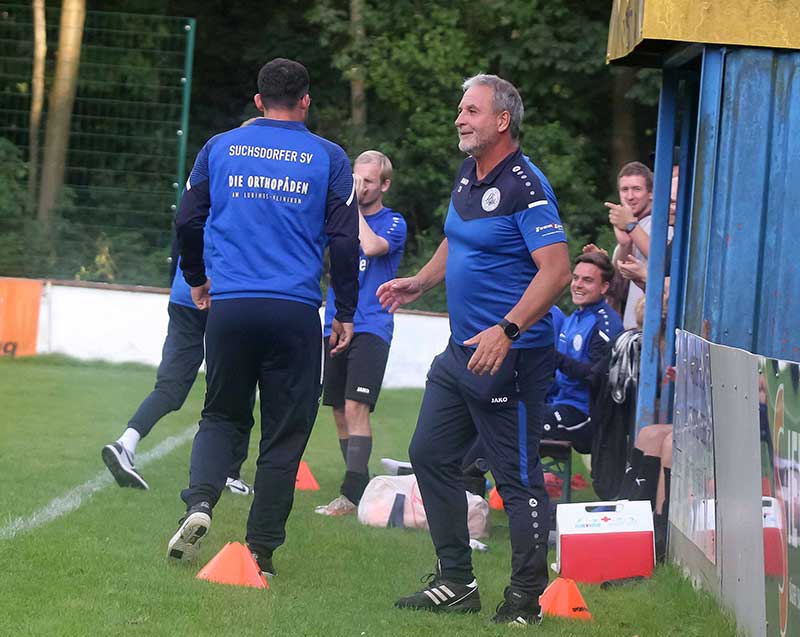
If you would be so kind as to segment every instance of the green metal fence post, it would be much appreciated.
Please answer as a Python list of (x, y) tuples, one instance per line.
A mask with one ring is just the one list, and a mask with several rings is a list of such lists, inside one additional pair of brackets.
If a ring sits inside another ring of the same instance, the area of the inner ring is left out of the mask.
[(196, 20), (189, 18), (183, 28), (187, 35), (185, 49), (184, 74), (180, 81), (183, 85), (182, 96), (182, 109), (180, 129), (176, 133), (179, 138), (177, 173), (174, 185), (176, 192), (176, 209), (183, 191), (181, 185), (185, 177), (186, 154), (189, 122), (189, 111), (191, 92), (193, 56), (195, 42)]

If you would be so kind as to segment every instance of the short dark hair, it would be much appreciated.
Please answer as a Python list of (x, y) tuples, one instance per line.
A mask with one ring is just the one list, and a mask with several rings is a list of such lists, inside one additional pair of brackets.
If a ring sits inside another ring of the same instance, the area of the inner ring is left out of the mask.
[(576, 258), (575, 265), (582, 263), (587, 263), (595, 266), (601, 271), (601, 275), (603, 282), (610, 282), (614, 275), (614, 268), (608, 256), (598, 251), (583, 253)]
[(292, 108), (308, 93), (310, 81), (307, 69), (298, 62), (283, 58), (275, 58), (262, 67), (258, 76), (258, 90), (262, 101), (265, 107)]
[(617, 177), (617, 186), (619, 186), (620, 178), (627, 176), (639, 176), (644, 177), (646, 184), (647, 191), (652, 193), (653, 187), (653, 173), (647, 166), (640, 162), (634, 161), (625, 164), (620, 170)]

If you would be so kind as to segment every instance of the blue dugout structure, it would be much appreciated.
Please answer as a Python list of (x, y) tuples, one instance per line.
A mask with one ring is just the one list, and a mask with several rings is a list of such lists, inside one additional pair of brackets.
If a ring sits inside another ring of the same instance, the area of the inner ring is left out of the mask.
[[(751, 635), (800, 635), (800, 364), (800, 256), (794, 249), (800, 216), (800, 6), (797, 2), (737, 0), (614, 0), (609, 34), (608, 61), (662, 69), (654, 181), (654, 199), (636, 425), (640, 428), (655, 422), (673, 422), (673, 482), (669, 518), (669, 554), (696, 583), (712, 591), (736, 616), (739, 631)], [(678, 404), (673, 416), (671, 387), (664, 386), (656, 414), (664, 279), (669, 265), (670, 289), (666, 318), (665, 364), (675, 362), (676, 329), (679, 329)], [(669, 264), (667, 240), (669, 195), (673, 146), (680, 146), (680, 176), (675, 227)]]
[[(615, 0), (609, 32), (608, 61), (619, 64), (661, 67), (663, 79), (659, 106), (654, 181), (654, 194), (640, 383), (637, 408), (637, 427), (672, 421), (672, 389), (666, 385), (659, 415), (656, 411), (660, 363), (661, 302), (666, 271), (671, 282), (666, 324), (665, 363), (674, 363), (675, 328), (682, 328), (720, 344), (737, 347), (769, 357), (800, 361), (800, 255), (792, 250), (800, 224), (800, 51), (800, 21), (800, 9), (792, 3), (753, 3), (748, 0), (718, 0), (699, 4), (690, 0)], [(667, 263), (667, 227), (673, 146), (680, 146), (680, 185), (671, 261)]]

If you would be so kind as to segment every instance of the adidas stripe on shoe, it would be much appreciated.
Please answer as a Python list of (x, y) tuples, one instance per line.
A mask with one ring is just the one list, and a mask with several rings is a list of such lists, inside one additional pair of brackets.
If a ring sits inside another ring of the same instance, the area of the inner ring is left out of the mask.
[(208, 531), (211, 523), (211, 508), (209, 502), (202, 502), (190, 507), (180, 522), (178, 529), (169, 541), (167, 553), (168, 557), (182, 561), (192, 561), (198, 553), (201, 541)]
[(129, 487), (147, 490), (150, 488), (147, 483), (134, 467), (133, 458), (123, 446), (119, 442), (115, 442), (103, 447), (101, 454), (103, 461), (113, 476), (120, 487)]
[(452, 612), (475, 613), (480, 611), (481, 607), (477, 581), (473, 579), (469, 584), (460, 584), (433, 575), (428, 578), (430, 583), (424, 589), (409, 596), (400, 599), (394, 604), (398, 608), (421, 610), (427, 610), (435, 612)]

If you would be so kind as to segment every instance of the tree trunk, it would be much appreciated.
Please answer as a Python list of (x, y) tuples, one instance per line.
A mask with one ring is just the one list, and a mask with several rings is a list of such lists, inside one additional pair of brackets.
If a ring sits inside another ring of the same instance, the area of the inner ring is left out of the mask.
[(49, 96), (44, 152), (37, 218), (46, 225), (49, 221), (50, 214), (60, 194), (63, 185), (72, 111), (76, 92), (82, 40), (86, 11), (85, 0), (63, 0), (62, 4), (56, 64), (53, 83)]
[(33, 66), (31, 88), (31, 102), (29, 128), (29, 143), (28, 160), (29, 164), (28, 181), (28, 202), (32, 212), (36, 202), (36, 194), (38, 178), (39, 154), (39, 136), (44, 99), (45, 63), (47, 47), (46, 38), (45, 5), (44, 0), (32, 0), (34, 45), (33, 50)]
[(625, 163), (636, 160), (642, 160), (637, 155), (636, 132), (636, 126), (634, 110), (634, 104), (631, 100), (627, 100), (625, 96), (632, 86), (635, 80), (636, 68), (622, 67), (614, 70), (612, 74), (612, 152), (611, 163), (612, 181), (615, 181), (616, 175), (619, 170)]
[[(355, 138), (360, 141), (365, 136), (367, 120), (367, 110), (365, 90), (365, 75), (363, 66), (357, 62), (351, 67), (351, 122)], [(360, 55), (365, 38), (365, 33), (363, 19), (363, 0), (350, 0), (350, 30), (353, 49)]]

